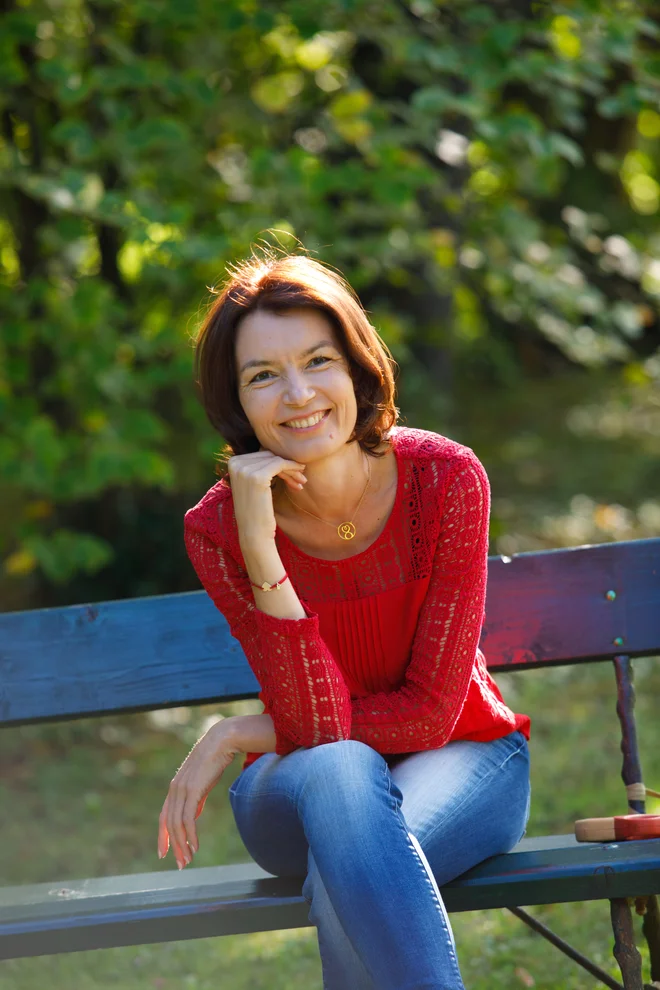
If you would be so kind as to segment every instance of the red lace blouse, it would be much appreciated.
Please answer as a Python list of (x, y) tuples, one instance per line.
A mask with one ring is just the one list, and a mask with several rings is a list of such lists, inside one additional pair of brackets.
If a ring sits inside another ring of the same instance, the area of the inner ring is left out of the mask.
[[(348, 738), (364, 742), (382, 754), (401, 754), (440, 747), (455, 739), (490, 741), (518, 729), (529, 739), (530, 719), (507, 708), (478, 646), (485, 613), (490, 490), (486, 472), (471, 449), (431, 431), (395, 425), (389, 434), (397, 460), (398, 478), (395, 504), (382, 532), (368, 548), (339, 562), (317, 558), (302, 552), (278, 527), (275, 539), (281, 559), (305, 611), (305, 619), (277, 618), (257, 609), (239, 543), (231, 489), (226, 480), (218, 481), (184, 517), (184, 536), (188, 555), (206, 591), (228, 622), (231, 634), (239, 641), (261, 688), (259, 697), (274, 723), (277, 754)], [(242, 770), (263, 754), (248, 752)]]

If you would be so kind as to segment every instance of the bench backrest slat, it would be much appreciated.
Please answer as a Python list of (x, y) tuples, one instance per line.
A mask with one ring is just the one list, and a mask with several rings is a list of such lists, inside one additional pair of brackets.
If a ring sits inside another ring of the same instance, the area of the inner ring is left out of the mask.
[(660, 655), (660, 539), (647, 539), (516, 555), (512, 558), (490, 558), (486, 612), (482, 644), (490, 669), (521, 665), (531, 667), (585, 660), (604, 659), (624, 653), (630, 656)]
[[(0, 614), (0, 725), (258, 697), (259, 686), (237, 641), (230, 635), (226, 621), (203, 591)], [(490, 670), (518, 669), (605, 659), (620, 653), (636, 656), (660, 654), (660, 538), (523, 554), (510, 558), (490, 557), (486, 617), (481, 642)]]

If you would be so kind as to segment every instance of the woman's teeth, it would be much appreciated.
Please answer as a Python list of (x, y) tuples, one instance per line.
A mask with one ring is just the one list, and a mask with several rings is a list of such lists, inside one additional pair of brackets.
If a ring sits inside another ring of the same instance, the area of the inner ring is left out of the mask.
[(327, 410), (307, 419), (297, 420), (290, 421), (284, 424), (286, 426), (290, 428), (307, 428), (319, 422), (325, 417)]

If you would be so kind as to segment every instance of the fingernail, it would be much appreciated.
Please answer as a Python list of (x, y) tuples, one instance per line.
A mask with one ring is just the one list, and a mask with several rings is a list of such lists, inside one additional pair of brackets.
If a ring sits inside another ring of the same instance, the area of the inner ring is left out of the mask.
[(181, 870), (183, 869), (184, 865), (184, 863), (180, 861), (177, 861), (178, 869)]
[(158, 851), (158, 856), (159, 860), (163, 858), (163, 854), (159, 849)]

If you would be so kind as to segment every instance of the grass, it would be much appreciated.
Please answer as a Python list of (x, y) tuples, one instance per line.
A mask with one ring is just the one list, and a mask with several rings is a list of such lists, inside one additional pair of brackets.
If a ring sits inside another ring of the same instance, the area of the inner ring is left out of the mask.
[[(170, 779), (214, 707), (4, 730), (0, 782), (0, 825), (4, 842), (0, 883), (15, 884), (170, 869), (173, 861), (156, 859), (156, 822)], [(575, 818), (625, 813), (614, 676), (608, 663), (497, 676), (509, 705), (532, 716), (532, 810), (528, 835), (572, 831)], [(5, 990), (38, 990), (47, 983), (49, 990), (146, 990), (259, 990), (321, 990), (322, 982), (315, 928), (308, 928), (122, 948), (0, 962), (0, 986)], [(465, 985), (472, 990), (536, 987), (540, 990), (579, 990), (600, 985), (505, 910), (451, 915)], [(533, 908), (533, 913), (617, 977), (606, 901)], [(226, 792), (241, 767), (237, 760), (217, 786), (200, 821), (199, 866), (244, 862), (248, 858), (233, 820)], [(660, 790), (660, 724), (653, 706), (660, 693), (660, 662), (647, 659), (636, 661), (637, 715), (643, 767), (648, 785)], [(224, 715), (261, 710), (258, 701), (219, 707)], [(641, 919), (637, 919), (640, 945), (648, 979), (648, 956), (641, 940)], [(648, 810), (660, 812), (660, 802), (649, 801)]]

